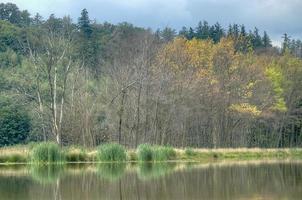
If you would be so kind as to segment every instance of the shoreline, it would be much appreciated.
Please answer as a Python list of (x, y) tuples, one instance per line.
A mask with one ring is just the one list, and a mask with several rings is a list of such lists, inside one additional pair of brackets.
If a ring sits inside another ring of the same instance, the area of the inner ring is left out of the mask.
[[(248, 148), (235, 148), (207, 149), (198, 149), (188, 148), (191, 150), (185, 149), (174, 148), (176, 155), (174, 159), (162, 161), (150, 161), (151, 163), (164, 162), (189, 162), (206, 163), (210, 163), (220, 161), (236, 161), (259, 160), (285, 160), (287, 159), (302, 160), (302, 148), (294, 148), (272, 149)], [(24, 165), (31, 164), (30, 159), (30, 152), (31, 148), (27, 146), (13, 146), (11, 147), (0, 148), (0, 165)], [(96, 160), (97, 150), (95, 149), (88, 149), (77, 147), (64, 147), (63, 150), (66, 160), (63, 164), (86, 164), (109, 163), (122, 163), (120, 162), (102, 162)], [(137, 159), (137, 151), (133, 149), (126, 149), (127, 159), (124, 163), (137, 163), (142, 162)]]

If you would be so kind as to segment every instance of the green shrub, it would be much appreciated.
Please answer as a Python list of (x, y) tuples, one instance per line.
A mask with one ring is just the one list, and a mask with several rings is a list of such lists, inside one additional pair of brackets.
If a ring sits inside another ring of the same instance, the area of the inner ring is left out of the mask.
[(7, 154), (3, 155), (0, 154), (0, 163), (25, 163), (27, 162), (27, 158), (26, 155), (19, 154), (15, 153), (11, 154)]
[(138, 146), (137, 153), (138, 160), (144, 162), (148, 162), (153, 160), (153, 156), (154, 152), (153, 151), (153, 147), (151, 145), (147, 144), (142, 144)]
[(186, 148), (185, 151), (185, 155), (191, 157), (192, 156), (196, 156), (197, 154), (198, 153), (191, 148)]
[(163, 161), (172, 160), (176, 158), (176, 153), (174, 149), (172, 147), (168, 146), (157, 146), (155, 147), (154, 148), (153, 160), (156, 161)]
[(27, 162), (27, 158), (23, 155), (19, 154), (13, 154), (9, 156), (7, 161), (10, 163), (25, 163)]
[(7, 146), (15, 145), (18, 144), (25, 143), (26, 139), (28, 138), (31, 127), (29, 115), (28, 114), (24, 108), (13, 100), (6, 97), (1, 96), (0, 99), (0, 147)]
[(107, 162), (125, 161), (126, 161), (127, 157), (125, 148), (122, 146), (118, 144), (114, 143), (107, 143), (109, 144), (105, 144), (98, 147), (97, 158), (97, 160)]
[(54, 143), (48, 142), (44, 142), (34, 146), (31, 152), (31, 159), (33, 163), (43, 164), (54, 163), (60, 163), (65, 161), (65, 158), (63, 153), (58, 145)]

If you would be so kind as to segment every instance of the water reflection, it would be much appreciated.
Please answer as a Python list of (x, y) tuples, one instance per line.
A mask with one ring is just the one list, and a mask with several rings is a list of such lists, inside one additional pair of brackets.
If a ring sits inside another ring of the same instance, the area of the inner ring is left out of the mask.
[(126, 163), (102, 163), (97, 165), (97, 173), (99, 177), (104, 179), (107, 180), (113, 181), (117, 180), (121, 178), (125, 172), (126, 167)]
[(138, 167), (138, 175), (142, 180), (146, 180), (150, 179), (159, 178), (169, 174), (172, 173), (176, 166), (176, 163), (140, 163)]
[(176, 200), (180, 199), (193, 200), (197, 199), (216, 200), (247, 200), (252, 199), (297, 200), (301, 200), (302, 192), (302, 162), (277, 162), (275, 163), (263, 163), (227, 164), (223, 163), (195, 165), (177, 164), (166, 163), (148, 164), (142, 164), (132, 167), (124, 165), (108, 164), (93, 166), (90, 165), (73, 167), (61, 168), (53, 167), (44, 169), (33, 167), (12, 169), (0, 167), (0, 199), (19, 200), (57, 200), (61, 199), (68, 200), (123, 199), (155, 199), (159, 200), (164, 199), (171, 199)]
[(30, 174), (34, 181), (36, 181), (41, 184), (50, 184), (55, 183), (59, 180), (60, 176), (64, 174), (64, 172), (65, 166), (63, 165), (37, 165), (33, 164), (35, 165), (30, 165), (29, 168)]

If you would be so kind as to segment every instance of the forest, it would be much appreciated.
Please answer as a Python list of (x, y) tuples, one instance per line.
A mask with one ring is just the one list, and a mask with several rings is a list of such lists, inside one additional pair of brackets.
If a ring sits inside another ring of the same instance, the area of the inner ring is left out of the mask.
[(154, 145), (170, 145), (175, 147), (220, 148), (254, 147), (269, 148), (302, 147), (302, 40), (291, 38), (287, 33), (279, 36), (283, 41), (281, 47), (274, 47), (267, 32), (258, 29), (246, 30), (245, 25), (233, 24), (223, 28), (218, 22), (212, 25), (205, 21), (201, 21), (194, 27), (184, 27), (178, 31), (169, 27), (156, 30), (138, 27), (126, 22), (115, 24), (106, 22), (100, 23), (89, 18), (88, 10), (84, 8), (75, 22), (68, 16), (61, 18), (52, 14), (46, 20), (39, 14), (31, 14), (26, 10), (20, 10), (14, 3), (0, 3), (0, 147), (33, 142), (52, 141), (64, 146), (77, 145), (88, 147), (94, 147), (107, 142), (116, 142), (132, 149), (145, 142)]

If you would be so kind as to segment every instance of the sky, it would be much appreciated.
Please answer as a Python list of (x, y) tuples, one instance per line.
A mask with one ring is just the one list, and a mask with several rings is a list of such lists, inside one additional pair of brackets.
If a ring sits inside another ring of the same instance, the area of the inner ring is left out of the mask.
[(180, 30), (182, 26), (191, 27), (196, 27), (198, 22), (205, 20), (212, 24), (219, 22), (223, 27), (227, 28), (230, 23), (246, 24), (247, 29), (259, 28), (262, 33), (265, 29), (271, 37), (274, 44), (279, 46), (281, 42), (283, 33), (287, 33), (293, 38), (302, 38), (302, 14), (301, 10), (302, 6), (302, 0), (7, 0), (0, 0), (0, 2), (8, 2), (15, 3), (22, 10), (27, 9), (31, 14), (40, 13), (45, 19), (53, 12), (56, 16), (61, 17), (65, 15), (69, 15), (76, 21), (79, 16), (82, 9), (87, 8), (90, 18), (100, 22), (106, 21), (114, 24), (127, 21), (137, 26), (155, 29), (168, 26)]

